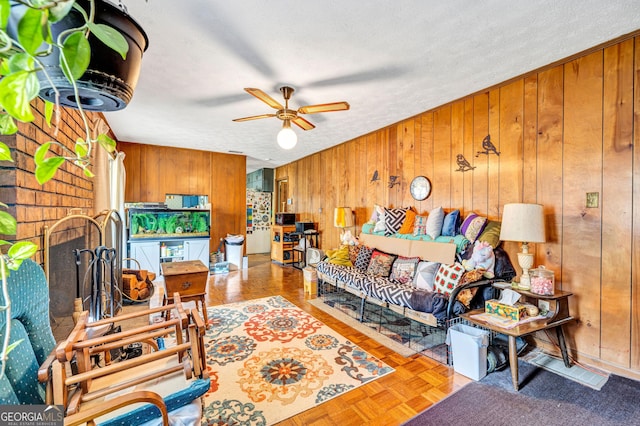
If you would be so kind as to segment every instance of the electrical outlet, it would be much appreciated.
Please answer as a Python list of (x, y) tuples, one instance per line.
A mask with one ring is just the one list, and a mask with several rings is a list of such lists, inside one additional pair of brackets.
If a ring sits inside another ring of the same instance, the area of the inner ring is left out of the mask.
[(538, 309), (539, 307), (540, 311), (547, 312), (549, 311), (550, 307), (549, 301), (545, 300), (538, 300)]

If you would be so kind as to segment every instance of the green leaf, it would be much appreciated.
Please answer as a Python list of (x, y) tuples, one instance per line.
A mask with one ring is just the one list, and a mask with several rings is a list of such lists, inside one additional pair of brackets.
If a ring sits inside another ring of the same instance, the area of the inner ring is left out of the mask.
[(100, 146), (110, 153), (114, 152), (116, 148), (116, 142), (106, 134), (102, 134), (98, 135), (97, 140)]
[(41, 184), (43, 184), (47, 182), (54, 176), (58, 169), (66, 160), (62, 157), (53, 157), (45, 159), (40, 165), (36, 165), (35, 176), (37, 181)]
[(83, 139), (79, 138), (76, 141), (74, 148), (77, 157), (81, 158), (85, 157), (88, 153), (88, 145)]
[[(0, 134), (7, 135), (15, 134), (18, 129), (13, 118), (7, 114), (0, 114)], [(13, 161), (4, 157), (4, 148), (0, 146), (0, 160)]]
[(6, 245), (10, 245), (14, 243), (4, 240), (0, 240), (0, 246)]
[(72, 8), (74, 4), (74, 0), (67, 0), (63, 1), (58, 1), (55, 6), (54, 6), (49, 9), (50, 17), (50, 22), (58, 22), (67, 15)]
[(55, 104), (52, 102), (45, 100), (45, 117), (46, 123), (50, 128), (51, 126), (51, 122), (53, 115)]
[(85, 167), (86, 168), (83, 168), (84, 175), (88, 177), (89, 178), (93, 178), (95, 176), (94, 173), (91, 172), (91, 170)]
[[(91, 57), (91, 50), (89, 42), (81, 31), (75, 31), (64, 40), (60, 58), (60, 65), (66, 76), (71, 81), (78, 80), (85, 72), (89, 65)], [(63, 60), (63, 55), (69, 68), (65, 67)]]
[(17, 222), (15, 218), (6, 211), (0, 211), (0, 234), (9, 235), (15, 235), (17, 228)]
[(8, 73), (11, 73), (19, 71), (30, 71), (34, 70), (34, 66), (35, 62), (33, 58), (28, 54), (23, 52), (21, 53), (17, 53), (12, 55), (7, 62), (8, 69)]
[(30, 82), (30, 73), (26, 71), (19, 71), (3, 77), (0, 81), (0, 104), (5, 110), (9, 114), (15, 118), (23, 122), (31, 122), (34, 118), (30, 105), (30, 95), (32, 82)]
[[(13, 162), (13, 160), (11, 156), (10, 148), (4, 143), (0, 141), (0, 160), (3, 161), (8, 161)], [(0, 121), (5, 117), (9, 117), (5, 115), (0, 115)]]
[(43, 33), (43, 22), (46, 22), (46, 13), (38, 9), (28, 8), (20, 21), (18, 25), (18, 40), (25, 50), (34, 56), (44, 40)]
[(11, 9), (9, 0), (0, 0), (0, 28), (4, 30), (7, 28), (9, 18)]
[(37, 165), (43, 163), (45, 159), (45, 157), (51, 145), (51, 142), (47, 142), (39, 146), (34, 154), (34, 163)]
[(108, 25), (89, 22), (87, 24), (91, 32), (101, 41), (106, 45), (121, 55), (121, 56), (125, 61), (129, 47), (127, 41), (121, 33)]
[(7, 255), (14, 260), (23, 260), (29, 258), (35, 254), (38, 250), (38, 246), (32, 242), (24, 241), (14, 243), (8, 251)]
[(25, 339), (20, 339), (9, 345), (8, 345), (6, 350), (5, 355), (7, 355), (19, 345)]

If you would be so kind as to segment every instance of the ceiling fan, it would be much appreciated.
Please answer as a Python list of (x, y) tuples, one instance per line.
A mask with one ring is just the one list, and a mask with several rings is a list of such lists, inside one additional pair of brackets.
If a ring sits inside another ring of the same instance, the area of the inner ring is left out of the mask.
[(297, 137), (290, 127), (290, 123), (292, 122), (305, 131), (315, 128), (313, 124), (305, 119), (299, 114), (311, 114), (327, 112), (348, 110), (350, 107), (348, 103), (343, 101), (331, 103), (303, 106), (297, 109), (289, 109), (288, 103), (294, 91), (293, 87), (283, 86), (280, 90), (284, 98), (285, 102), (284, 106), (260, 89), (254, 88), (245, 88), (244, 90), (262, 101), (271, 107), (277, 110), (275, 113), (265, 114), (234, 119), (233, 121), (238, 122), (246, 121), (265, 118), (276, 117), (283, 121), (283, 128), (278, 135), (278, 142), (280, 146), (286, 149), (291, 149), (297, 143)]

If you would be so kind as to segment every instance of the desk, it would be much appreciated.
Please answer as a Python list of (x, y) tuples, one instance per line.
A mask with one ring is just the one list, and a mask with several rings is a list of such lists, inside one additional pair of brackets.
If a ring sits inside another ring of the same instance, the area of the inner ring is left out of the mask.
[(562, 291), (557, 291), (554, 295), (546, 296), (535, 294), (525, 290), (513, 289), (522, 295), (522, 300), (530, 302), (537, 306), (539, 300), (546, 301), (549, 305), (549, 311), (553, 315), (549, 318), (530, 322), (508, 329), (492, 324), (472, 316), (484, 312), (484, 309), (478, 309), (459, 315), (463, 318), (471, 323), (479, 326), (508, 336), (509, 348), (509, 361), (514, 389), (519, 391), (518, 366), (518, 358), (516, 344), (516, 338), (525, 336), (540, 331), (555, 328), (565, 366), (569, 368), (571, 365), (568, 355), (563, 328), (562, 326), (575, 319), (569, 314), (568, 299), (573, 293)]
[(161, 263), (161, 267), (165, 283), (165, 292), (163, 304), (172, 304), (174, 292), (178, 292), (182, 301), (196, 301), (196, 310), (200, 302), (206, 329), (208, 326), (208, 321), (206, 307), (204, 297), (205, 297), (207, 280), (209, 275), (209, 269), (199, 260), (187, 261)]

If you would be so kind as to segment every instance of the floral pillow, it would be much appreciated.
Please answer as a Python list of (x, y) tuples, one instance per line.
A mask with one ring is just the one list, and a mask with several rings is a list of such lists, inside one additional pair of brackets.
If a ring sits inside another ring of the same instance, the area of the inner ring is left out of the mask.
[(472, 212), (465, 219), (460, 229), (460, 233), (466, 237), (473, 244), (481, 234), (485, 227), (487, 222), (487, 218), (478, 215)]
[(449, 296), (451, 293), (459, 283), (466, 270), (460, 263), (457, 262), (451, 265), (447, 265), (441, 264), (435, 277), (434, 286), (436, 292)]
[(374, 249), (369, 247), (364, 246), (360, 246), (358, 254), (356, 258), (355, 266), (358, 270), (362, 272), (366, 272), (370, 262), (372, 254)]
[(417, 256), (412, 258), (400, 256), (394, 261), (392, 268), (390, 278), (392, 280), (398, 282), (402, 284), (407, 284), (412, 283), (415, 274), (417, 269), (417, 266), (420, 260)]
[(396, 256), (374, 249), (371, 258), (369, 265), (366, 271), (367, 274), (374, 276), (385, 277), (389, 277), (393, 263), (396, 257)]
[(349, 259), (353, 265), (356, 265), (357, 256), (358, 256), (361, 246), (359, 245), (349, 245), (348, 247), (348, 251)]

